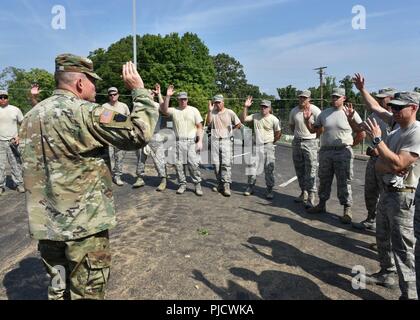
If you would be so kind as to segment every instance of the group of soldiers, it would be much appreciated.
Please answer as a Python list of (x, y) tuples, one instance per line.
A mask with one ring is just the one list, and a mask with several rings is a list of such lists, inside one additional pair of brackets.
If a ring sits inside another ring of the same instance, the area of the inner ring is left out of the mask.
[[(199, 153), (203, 148), (203, 120), (198, 110), (188, 104), (187, 92), (177, 93), (178, 107), (170, 107), (170, 101), (175, 92), (173, 85), (168, 87), (165, 99), (161, 94), (159, 84), (152, 90), (147, 90), (134, 64), (128, 61), (122, 68), (122, 79), (132, 95), (133, 107), (131, 113), (128, 106), (118, 101), (118, 88), (112, 87), (108, 90), (109, 102), (101, 106), (95, 103), (95, 81), (102, 79), (94, 72), (92, 61), (86, 58), (70, 54), (57, 55), (55, 73), (56, 89), (50, 97), (38, 103), (24, 116), (7, 103), (7, 91), (0, 91), (0, 135), (1, 159), (0, 176), (3, 180), (5, 158), (14, 159), (22, 165), (31, 238), (39, 240), (38, 248), (47, 271), (53, 280), (48, 289), (49, 299), (100, 299), (104, 297), (111, 265), (108, 230), (117, 225), (112, 190), (112, 181), (121, 186), (122, 160), (125, 151), (136, 151), (138, 160), (136, 187), (143, 186), (144, 164), (147, 156), (151, 155), (161, 180), (157, 190), (165, 191), (167, 180), (164, 142), (167, 137), (162, 132), (166, 116), (171, 117), (175, 139), (176, 159), (175, 163), (179, 185), (177, 194), (186, 192), (185, 164), (189, 169), (197, 197), (202, 195)], [(354, 82), (372, 115), (366, 121), (362, 120), (351, 104), (346, 103), (346, 91), (340, 87), (333, 90), (330, 109), (321, 110), (312, 104), (310, 91), (304, 89), (299, 95), (299, 105), (290, 111), (289, 124), (293, 132), (293, 160), (301, 192), (295, 201), (303, 203), (309, 214), (326, 213), (326, 203), (330, 197), (332, 181), (336, 176), (338, 198), (344, 209), (341, 221), (347, 224), (352, 222), (352, 204), (353, 148), (368, 134), (372, 140), (368, 152), (370, 157), (366, 170), (365, 197), (368, 214), (366, 220), (354, 227), (376, 230), (377, 248), (381, 270), (365, 278), (367, 282), (392, 287), (399, 285), (402, 299), (417, 299), (416, 280), (420, 275), (420, 248), (414, 244), (420, 235), (420, 206), (415, 207), (415, 195), (420, 202), (418, 158), (420, 154), (420, 124), (416, 119), (420, 98), (416, 92), (400, 92), (387, 88), (380, 91), (375, 98), (366, 90), (363, 76), (355, 74)], [(246, 123), (253, 124), (257, 161), (247, 162), (248, 185), (243, 195), (249, 196), (253, 193), (256, 180), (258, 162), (263, 161), (267, 189), (266, 198), (273, 199), (275, 152), (275, 143), (281, 136), (280, 122), (272, 113), (270, 101), (264, 100), (260, 102), (260, 112), (249, 115), (248, 110), (253, 102), (252, 96), (246, 99), (243, 111), (239, 116), (224, 106), (224, 97), (217, 94), (209, 104), (206, 119), (211, 135), (211, 156), (217, 182), (213, 190), (227, 196), (231, 196), (232, 134)], [(12, 177), (20, 192), (24, 192), (22, 180), (12, 164)], [(109, 152), (113, 152), (115, 162), (112, 178)], [(11, 150), (20, 143), (21, 156)], [(317, 190), (319, 202), (315, 204)]]

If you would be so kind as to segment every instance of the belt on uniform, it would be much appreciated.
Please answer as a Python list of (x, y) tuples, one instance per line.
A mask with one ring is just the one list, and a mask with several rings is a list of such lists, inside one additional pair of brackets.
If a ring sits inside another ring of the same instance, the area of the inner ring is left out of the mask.
[(397, 192), (410, 193), (414, 193), (416, 190), (416, 188), (408, 187), (402, 188), (398, 188), (390, 186), (385, 186), (385, 190), (388, 192)]
[(195, 138), (178, 138), (177, 136), (176, 141), (195, 141)]
[(297, 138), (296, 136), (293, 140), (297, 142), (310, 141), (315, 141), (319, 139), (315, 138)]
[(343, 150), (347, 148), (348, 147), (350, 146), (347, 145), (344, 145), (340, 146), (322, 146), (320, 149), (320, 151), (335, 150)]

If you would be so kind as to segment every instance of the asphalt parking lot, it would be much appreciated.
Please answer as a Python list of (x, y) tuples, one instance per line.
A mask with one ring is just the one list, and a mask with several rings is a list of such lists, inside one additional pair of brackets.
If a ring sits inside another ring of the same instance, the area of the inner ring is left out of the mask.
[[(400, 294), (399, 289), (391, 290), (376, 286), (368, 286), (364, 289), (352, 289), (352, 269), (356, 266), (363, 267), (368, 273), (378, 271), (377, 255), (369, 246), (375, 241), (373, 233), (359, 231), (341, 223), (338, 218), (342, 213), (342, 208), (338, 203), (335, 186), (327, 206), (328, 213), (319, 215), (308, 215), (300, 204), (296, 204), (293, 200), (299, 193), (297, 180), (284, 187), (278, 186), (294, 177), (290, 147), (276, 146), (276, 184), (274, 201), (264, 199), (264, 176), (258, 177), (256, 193), (248, 198), (241, 195), (247, 184), (243, 165), (234, 165), (233, 172), (232, 196), (227, 198), (210, 190), (215, 181), (213, 171), (202, 169), (204, 197), (199, 198), (193, 192), (193, 185), (189, 183), (189, 190), (183, 195), (176, 195), (177, 186), (174, 171), (170, 171), (171, 179), (168, 189), (162, 193), (154, 191), (159, 182), (152, 165), (147, 166), (146, 186), (139, 189), (132, 189), (135, 158), (133, 152), (127, 155), (123, 180), (127, 183), (122, 187), (114, 187), (119, 225), (110, 232), (114, 260), (106, 299), (354, 299), (397, 299)], [(36, 242), (29, 238), (24, 195), (8, 189), (0, 200), (0, 299), (46, 299), (48, 281), (36, 248)], [(355, 222), (363, 220), (366, 214), (364, 204), (363, 192), (365, 161), (355, 160), (353, 185), (354, 201), (353, 215)]]

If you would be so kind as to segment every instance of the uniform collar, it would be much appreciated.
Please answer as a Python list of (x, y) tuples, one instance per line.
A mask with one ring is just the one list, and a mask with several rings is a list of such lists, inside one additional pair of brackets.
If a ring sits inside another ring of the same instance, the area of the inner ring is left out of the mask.
[(68, 90), (62, 89), (57, 89), (53, 91), (53, 95), (64, 95), (66, 96), (78, 98), (74, 93)]

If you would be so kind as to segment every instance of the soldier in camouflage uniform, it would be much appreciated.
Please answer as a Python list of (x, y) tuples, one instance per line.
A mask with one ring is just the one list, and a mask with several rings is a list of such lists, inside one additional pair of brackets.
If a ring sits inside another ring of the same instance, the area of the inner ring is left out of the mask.
[[(108, 92), (109, 102), (102, 105), (104, 107), (127, 116), (131, 113), (128, 107), (125, 103), (118, 101), (119, 97), (119, 93), (117, 87), (109, 87)], [(124, 150), (120, 150), (114, 147), (109, 147), (110, 156), (114, 158), (113, 176), (114, 182), (119, 186), (121, 186), (125, 183), (121, 180), (123, 164), (123, 160), (126, 152)]]
[(151, 138), (157, 120), (158, 114), (133, 63), (129, 62), (123, 66), (123, 79), (127, 88), (132, 90), (134, 108), (130, 116), (123, 115), (94, 103), (95, 99), (95, 79), (100, 79), (93, 71), (92, 60), (70, 54), (63, 54), (56, 57), (56, 69), (55, 76), (57, 88), (51, 97), (42, 101), (26, 114), (20, 130), (23, 152), (24, 180), (27, 187), (27, 207), (31, 237), (39, 241), (39, 251), (51, 280), (48, 292), (49, 299), (103, 299), (111, 265), (108, 230), (116, 225), (116, 219), (112, 189), (112, 180), (108, 152), (108, 146), (112, 145), (122, 150), (133, 150), (143, 147)]
[[(321, 213), (326, 211), (326, 203), (330, 196), (333, 179), (335, 174), (337, 181), (337, 191), (340, 204), (344, 206), (343, 216), (339, 218), (343, 224), (350, 224), (352, 219), (351, 207), (353, 203), (351, 186), (351, 182), (353, 175), (353, 160), (354, 156), (352, 147), (362, 141), (365, 135), (360, 125), (362, 121), (358, 113), (354, 110), (350, 104), (345, 106), (344, 102), (346, 98), (344, 88), (334, 88), (332, 95), (332, 107), (326, 109), (321, 112), (315, 121), (312, 120), (312, 113), (310, 109), (303, 110), (305, 123), (311, 133), (321, 134), (321, 146), (319, 156), (319, 178), (320, 182), (318, 196), (319, 194), (319, 205), (308, 209), (308, 213)], [(356, 139), (353, 138), (353, 131), (358, 133)]]
[(189, 171), (195, 187), (195, 192), (198, 197), (203, 195), (201, 184), (202, 179), (199, 168), (200, 158), (198, 153), (203, 149), (203, 128), (202, 124), (203, 120), (197, 108), (188, 105), (188, 96), (186, 92), (180, 92), (178, 95), (178, 108), (169, 107), (170, 99), (175, 92), (174, 88), (171, 84), (167, 90), (164, 103), (159, 110), (165, 115), (172, 116), (174, 127), (174, 131), (176, 138), (176, 168), (179, 184), (177, 194), (183, 194), (186, 190), (187, 182), (185, 172), (185, 166), (188, 166)]
[[(382, 185), (380, 182), (380, 178), (375, 170), (375, 165), (379, 155), (376, 149), (368, 147), (365, 153), (370, 156), (370, 157), (367, 163), (365, 174), (365, 186), (364, 191), (365, 203), (368, 214), (366, 219), (359, 224), (353, 224), (354, 227), (358, 229), (376, 230), (376, 216), (377, 206)], [(385, 110), (391, 111), (387, 104), (394, 96), (397, 91), (391, 88), (385, 88), (380, 90), (376, 97), (380, 106)], [(383, 141), (393, 129), (394, 122), (392, 119), (392, 123), (388, 123), (382, 120), (374, 111), (370, 117), (370, 119), (375, 119), (381, 128)]]
[(22, 169), (19, 151), (19, 143), (18, 128), (23, 120), (23, 115), (20, 109), (14, 106), (9, 104), (8, 93), (6, 90), (0, 90), (0, 196), (5, 192), (6, 174), (6, 163), (8, 162), (11, 168), (12, 178), (17, 190), (22, 193), (26, 191), (23, 186)]
[(266, 198), (270, 200), (274, 197), (273, 189), (275, 182), (274, 178), (275, 158), (275, 142), (279, 140), (281, 136), (280, 120), (272, 114), (271, 101), (267, 100), (262, 100), (260, 104), (260, 112), (248, 116), (248, 110), (251, 106), (253, 102), (252, 96), (248, 96), (245, 102), (243, 111), (240, 118), (243, 123), (252, 123), (255, 134), (255, 145), (256, 157), (247, 165), (248, 185), (244, 193), (245, 196), (249, 196), (253, 193), (256, 182), (257, 172), (259, 167), (264, 164), (265, 179), (267, 188), (266, 193)]
[(207, 117), (208, 125), (211, 129), (211, 155), (212, 163), (214, 166), (217, 184), (213, 189), (214, 192), (220, 191), (224, 195), (228, 197), (231, 195), (230, 184), (232, 183), (231, 172), (231, 165), (233, 161), (232, 129), (241, 128), (241, 123), (235, 112), (230, 109), (225, 108), (224, 103), (224, 97), (221, 95), (215, 95), (213, 101), (209, 101), (208, 112)]
[(289, 124), (294, 136), (292, 144), (293, 152), (293, 161), (301, 192), (300, 196), (294, 201), (300, 203), (304, 203), (306, 209), (313, 207), (315, 203), (315, 196), (317, 191), (316, 180), (318, 160), (319, 141), (316, 134), (313, 134), (309, 132), (305, 124), (303, 116), (303, 110), (309, 109), (314, 117), (313, 121), (315, 121), (321, 112), (319, 108), (312, 104), (310, 100), (311, 94), (310, 90), (304, 90), (299, 95), (299, 105), (291, 110), (289, 117)]
[(420, 179), (416, 190), (415, 199), (415, 204), (414, 225), (414, 231), (416, 240), (415, 249), (415, 261), (417, 293), (418, 296), (420, 296)]
[[(366, 130), (372, 138), (372, 147), (378, 151), (379, 157), (375, 165), (376, 171), (381, 174), (383, 189), (381, 193), (377, 209), (376, 236), (380, 266), (380, 271), (366, 277), (366, 283), (382, 285), (388, 287), (396, 287), (396, 279), (398, 274), (399, 285), (401, 292), (401, 299), (417, 299), (414, 248), (415, 243), (414, 226), (414, 204), (415, 192), (420, 176), (419, 158), (420, 154), (420, 122), (416, 121), (416, 116), (419, 106), (420, 94), (413, 92), (400, 92), (395, 94), (394, 98), (388, 103), (391, 107), (393, 119), (400, 127), (393, 131), (383, 141), (381, 129), (375, 119), (366, 121)], [(381, 108), (377, 102), (366, 89), (363, 76), (356, 74), (355, 83), (367, 106), (387, 122), (390, 122), (391, 113)]]
[[(154, 134), (149, 144), (145, 147), (136, 151), (137, 159), (137, 165), (136, 169), (137, 179), (133, 186), (135, 188), (141, 187), (145, 185), (143, 178), (145, 174), (145, 165), (148, 155), (150, 155), (153, 161), (156, 170), (161, 181), (156, 191), (165, 191), (167, 184), (167, 176), (164, 144), (167, 138), (165, 132), (164, 133), (166, 118), (160, 114), (159, 117)], [(152, 97), (157, 97), (159, 102), (160, 103), (153, 103), (158, 110), (164, 102), (161, 93), (160, 84), (155, 84), (155, 90), (151, 92)]]

